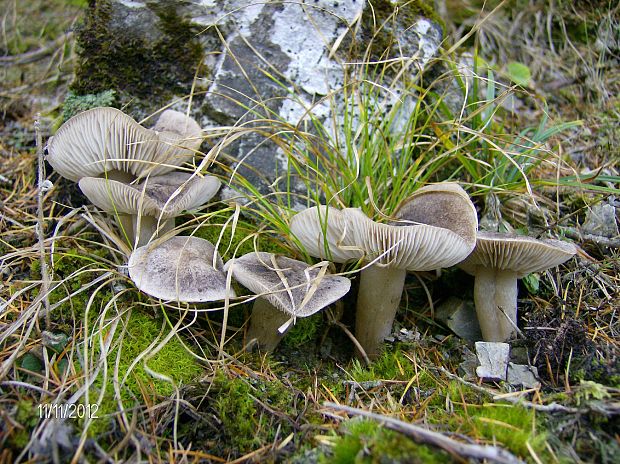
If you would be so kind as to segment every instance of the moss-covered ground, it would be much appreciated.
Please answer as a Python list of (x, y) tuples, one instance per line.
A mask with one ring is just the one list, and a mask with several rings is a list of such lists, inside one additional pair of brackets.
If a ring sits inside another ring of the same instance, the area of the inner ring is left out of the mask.
[[(239, 299), (230, 309), (225, 330), (221, 305), (186, 306), (161, 303), (139, 292), (126, 275), (126, 257), (102, 231), (116, 227), (86, 201), (75, 185), (47, 172), (54, 186), (43, 194), (43, 222), (37, 218), (37, 156), (34, 119), (40, 112), (43, 139), (74, 113), (96, 105), (122, 105), (133, 98), (158, 101), (190, 90), (200, 46), (193, 29), (168, 17), (161, 18), (185, 44), (179, 66), (158, 68), (154, 63), (175, 51), (165, 47), (155, 52), (141, 44), (129, 54), (125, 42), (99, 55), (106, 62), (82, 61), (76, 68), (75, 31), (105, 18), (109, 3), (64, 0), (7, 3), (2, 24), (0, 122), (0, 462), (134, 462), (443, 463), (467, 460), (374, 421), (333, 410), (328, 402), (372, 412), (436, 432), (459, 443), (500, 447), (526, 463), (615, 462), (620, 454), (620, 325), (620, 263), (618, 236), (603, 241), (578, 233), (593, 205), (602, 202), (617, 204), (620, 102), (618, 77), (618, 9), (607, 2), (505, 2), (493, 16), (480, 15), (481, 2), (439, 2), (443, 29), (450, 46), (459, 42), (463, 51), (479, 50), (496, 77), (506, 84), (523, 77), (514, 61), (527, 67), (529, 74), (517, 113), (496, 106), (492, 128), (508, 135), (510, 128), (535, 127), (545, 111), (553, 121), (582, 121), (544, 142), (561, 162), (540, 164), (527, 171), (538, 207), (533, 207), (524, 187), (501, 190), (502, 214), (511, 225), (522, 230), (549, 230), (573, 240), (580, 247), (579, 256), (554, 271), (535, 275), (519, 286), (521, 339), (514, 349), (538, 369), (541, 386), (524, 392), (504, 382), (486, 383), (466, 377), (459, 367), (473, 347), (457, 337), (435, 318), (437, 307), (452, 295), (471, 300), (471, 278), (457, 269), (408, 277), (394, 336), (378, 359), (368, 365), (354, 357), (354, 344), (345, 330), (354, 328), (354, 294), (332, 309), (298, 321), (273, 354), (241, 351), (251, 305), (242, 301), (248, 291), (234, 283)], [(290, 241), (256, 215), (234, 217), (235, 207), (215, 199), (209, 206), (176, 219), (179, 231), (216, 242), (225, 261), (256, 249), (300, 257)], [(44, 418), (41, 407), (55, 403), (89, 406), (93, 417)], [(159, 76), (156, 82), (111, 73), (116, 65), (141, 59)], [(457, 142), (445, 121), (432, 127), (432, 135), (449, 152)], [(427, 2), (399, 2), (404, 16), (427, 12)], [(82, 47), (102, 48), (110, 37), (101, 29), (95, 37), (81, 39)], [(37, 230), (43, 231), (48, 282), (43, 278)], [(465, 176), (466, 168), (442, 167), (438, 175)], [(467, 148), (483, 154), (501, 136)], [(387, 20), (387, 2), (379, 1), (374, 20)], [(36, 61), (22, 62), (23, 54), (44, 49)], [(483, 183), (469, 186), (477, 194), (486, 191)], [(473, 199), (481, 210), (484, 203), (480, 194)], [(548, 180), (562, 178), (560, 186)]]

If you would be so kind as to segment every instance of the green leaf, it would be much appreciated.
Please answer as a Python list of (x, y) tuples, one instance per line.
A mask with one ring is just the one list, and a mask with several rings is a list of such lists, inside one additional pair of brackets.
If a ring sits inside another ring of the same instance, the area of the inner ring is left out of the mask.
[(507, 66), (507, 73), (509, 78), (515, 83), (522, 86), (528, 86), (531, 79), (531, 74), (530, 70), (527, 66), (522, 63), (518, 62), (510, 62)]
[(21, 362), (21, 367), (26, 370), (33, 372), (41, 372), (43, 369), (43, 364), (41, 360), (36, 356), (31, 353), (27, 353), (22, 357)]
[(526, 287), (529, 293), (533, 294), (537, 294), (539, 290), (540, 279), (538, 274), (532, 273), (525, 276), (522, 280)]

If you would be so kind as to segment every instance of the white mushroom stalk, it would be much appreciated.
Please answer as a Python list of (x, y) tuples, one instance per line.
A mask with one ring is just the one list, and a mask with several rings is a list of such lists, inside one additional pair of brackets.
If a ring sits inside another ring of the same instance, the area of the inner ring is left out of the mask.
[(547, 239), (540, 240), (531, 237), (480, 231), (477, 236), (476, 248), (468, 258), (458, 265), (475, 278), (474, 298), (477, 315), (484, 341), (506, 342), (517, 334), (517, 299), (518, 293), (517, 280), (532, 272), (539, 272), (558, 265), (570, 259), (577, 251), (573, 244), (559, 240)]
[(370, 359), (378, 357), (383, 339), (389, 335), (401, 298), (407, 271), (428, 271), (451, 266), (463, 260), (474, 249), (477, 226), (476, 211), (468, 196), (456, 183), (443, 183), (420, 188), (396, 213), (397, 225), (376, 223), (356, 209), (330, 210), (326, 217), (335, 217), (337, 221), (329, 222), (327, 228), (317, 229), (317, 212), (326, 216), (324, 207), (312, 208), (296, 215), (291, 222), (291, 230), (302, 243), (310, 254), (324, 258), (331, 256), (335, 262), (344, 262), (362, 258), (366, 264), (361, 273), (356, 316), (356, 338)]
[(247, 334), (248, 346), (255, 344), (263, 351), (269, 352), (274, 350), (284, 335), (295, 322), (296, 318), (308, 317), (336, 301), (346, 294), (350, 288), (350, 281), (346, 277), (329, 275), (324, 265), (310, 266), (304, 262), (285, 257), (263, 252), (252, 252), (241, 257), (232, 259), (226, 263), (225, 270), (230, 271), (235, 279), (258, 296), (254, 304)]

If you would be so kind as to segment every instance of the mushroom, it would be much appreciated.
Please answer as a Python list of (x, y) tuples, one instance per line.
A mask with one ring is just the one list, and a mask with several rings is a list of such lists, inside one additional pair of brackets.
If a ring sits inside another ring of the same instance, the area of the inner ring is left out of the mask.
[(320, 228), (320, 220), (310, 218), (314, 211), (300, 212), (291, 220), (291, 230), (311, 254), (318, 252), (320, 257), (334, 256), (337, 263), (362, 258), (368, 264), (361, 272), (356, 315), (356, 337), (369, 358), (377, 358), (383, 339), (389, 334), (401, 298), (407, 271), (428, 271), (451, 266), (463, 260), (474, 249), (477, 220), (475, 208), (462, 188), (454, 183), (443, 183), (423, 187), (413, 194), (396, 212), (396, 223), (384, 224), (373, 221), (359, 210), (350, 208), (337, 212), (330, 210), (327, 216), (336, 217), (339, 221), (329, 222), (327, 227)]
[(177, 236), (158, 244), (152, 243), (134, 250), (129, 258), (128, 269), (130, 278), (140, 290), (156, 298), (169, 301), (197, 302), (208, 302), (222, 300), (236, 296), (233, 290), (226, 285), (226, 276), (223, 271), (223, 262), (212, 243), (204, 239), (188, 236)]
[(476, 247), (469, 257), (458, 265), (468, 273), (475, 276), (474, 297), (476, 311), (484, 341), (503, 342), (508, 340), (516, 334), (517, 308), (517, 280), (532, 272), (539, 272), (563, 263), (572, 257), (577, 251), (573, 244), (553, 239), (539, 239), (523, 236), (480, 231), (477, 236)]
[[(198, 177), (188, 173), (172, 172), (163, 175), (150, 177), (135, 186), (118, 181), (94, 177), (84, 177), (79, 182), (80, 189), (94, 205), (109, 213), (116, 214), (125, 232), (137, 246), (145, 245), (152, 237), (174, 229), (174, 219), (181, 211), (195, 208), (204, 204), (214, 196), (220, 187), (220, 181), (214, 176)], [(157, 224), (161, 220), (161, 225)]]
[(365, 256), (364, 250), (355, 245), (351, 227), (348, 223), (347, 209), (340, 210), (321, 205), (305, 209), (298, 213), (292, 218), (290, 223), (291, 231), (301, 244), (304, 250), (311, 256), (329, 260), (336, 263), (342, 263), (359, 260)]
[[(183, 163), (191, 159), (201, 143), (200, 129), (195, 121), (178, 112), (171, 110), (164, 111), (155, 127), (167, 130), (148, 129), (141, 126), (133, 119), (118, 109), (107, 107), (100, 107), (83, 112), (73, 117), (63, 124), (47, 144), (48, 154), (46, 159), (60, 175), (75, 182), (79, 181), (82, 177), (105, 177), (109, 179), (125, 181), (150, 175), (155, 176), (170, 172)], [(166, 129), (179, 130), (187, 132), (174, 132)], [(184, 125), (179, 121), (186, 120)]]
[(477, 216), (475, 208), (465, 191), (457, 183), (442, 183), (423, 187), (410, 196), (395, 214), (397, 222), (390, 224), (382, 224), (372, 221), (364, 215), (359, 215), (360, 226), (353, 228), (359, 237), (355, 240), (367, 252), (366, 261), (373, 263), (362, 270), (356, 312), (356, 337), (370, 358), (378, 356), (383, 339), (389, 335), (401, 298), (407, 271), (428, 271), (452, 266), (463, 260), (474, 249), (477, 226)]
[(231, 270), (234, 279), (259, 296), (254, 303), (247, 338), (251, 345), (255, 339), (262, 351), (273, 351), (290, 326), (298, 317), (307, 317), (319, 311), (344, 296), (350, 290), (350, 280), (344, 277), (326, 274), (324, 267), (310, 266), (304, 262), (285, 257), (263, 252), (252, 252), (239, 258), (235, 258), (226, 263), (224, 270)]
[[(192, 157), (201, 144), (201, 130), (196, 121), (177, 111), (167, 110), (161, 114), (153, 129), (144, 128), (129, 116), (116, 108), (102, 107), (85, 111), (68, 120), (49, 141), (47, 160), (61, 176), (80, 183), (81, 189), (93, 203), (107, 211), (116, 213), (122, 229), (133, 239), (136, 226), (140, 222), (137, 246), (143, 245), (157, 228), (153, 218), (165, 213), (162, 217), (169, 218), (177, 214), (171, 212), (174, 208), (158, 211), (159, 207), (169, 202), (168, 196), (157, 205), (145, 198), (145, 205), (140, 193), (145, 184), (137, 189), (123, 184), (151, 176), (151, 196), (161, 187), (162, 181), (166, 186), (173, 185), (174, 189), (165, 188), (166, 193), (172, 193), (182, 184), (186, 183), (190, 177), (161, 177)], [(201, 204), (213, 195), (212, 188), (217, 189), (213, 178), (208, 181), (200, 180), (175, 202), (177, 212)], [(175, 224), (169, 219), (161, 230), (166, 230)], [(204, 199), (196, 198), (196, 191), (201, 188), (207, 189), (199, 197)], [(145, 212), (145, 218), (139, 222), (139, 208)]]

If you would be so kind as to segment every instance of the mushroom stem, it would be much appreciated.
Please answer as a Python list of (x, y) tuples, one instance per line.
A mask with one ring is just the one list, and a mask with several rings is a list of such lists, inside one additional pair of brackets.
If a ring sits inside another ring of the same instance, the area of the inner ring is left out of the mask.
[(114, 170), (109, 170), (101, 174), (99, 177), (109, 179), (107, 180), (112, 180), (128, 184), (134, 180), (135, 176), (127, 172), (117, 170), (113, 169)]
[(246, 338), (248, 342), (245, 347), (251, 347), (254, 340), (262, 352), (270, 352), (274, 350), (288, 329), (282, 334), (277, 329), (290, 320), (291, 316), (279, 310), (264, 298), (257, 298), (254, 303), (250, 320), (250, 324)]
[[(115, 215), (117, 222), (121, 229), (121, 233), (126, 239), (130, 241), (134, 240), (135, 235), (134, 232), (134, 220), (132, 215), (116, 212)], [(128, 184), (136, 178), (130, 173), (114, 169), (103, 172), (99, 177)]]
[(137, 240), (136, 247), (144, 246), (150, 242), (155, 237), (162, 235), (175, 228), (175, 222), (174, 218), (160, 219), (158, 228), (158, 217), (132, 215), (132, 227), (133, 235), (132, 239)]
[(134, 239), (135, 235), (134, 228), (134, 216), (129, 214), (121, 213), (116, 213), (115, 216), (117, 223), (120, 227), (123, 238), (133, 246)]
[(505, 270), (487, 269), (479, 266), (475, 274), (474, 297), (477, 315), (484, 341), (499, 342), (507, 341), (516, 334), (517, 304), (517, 275), (514, 271)]
[(377, 358), (380, 353), (380, 348), (384, 338), (390, 334), (392, 326), (401, 298), (407, 271), (403, 269), (373, 265), (361, 271), (360, 284), (357, 303), (355, 336), (358, 341), (370, 359)]

